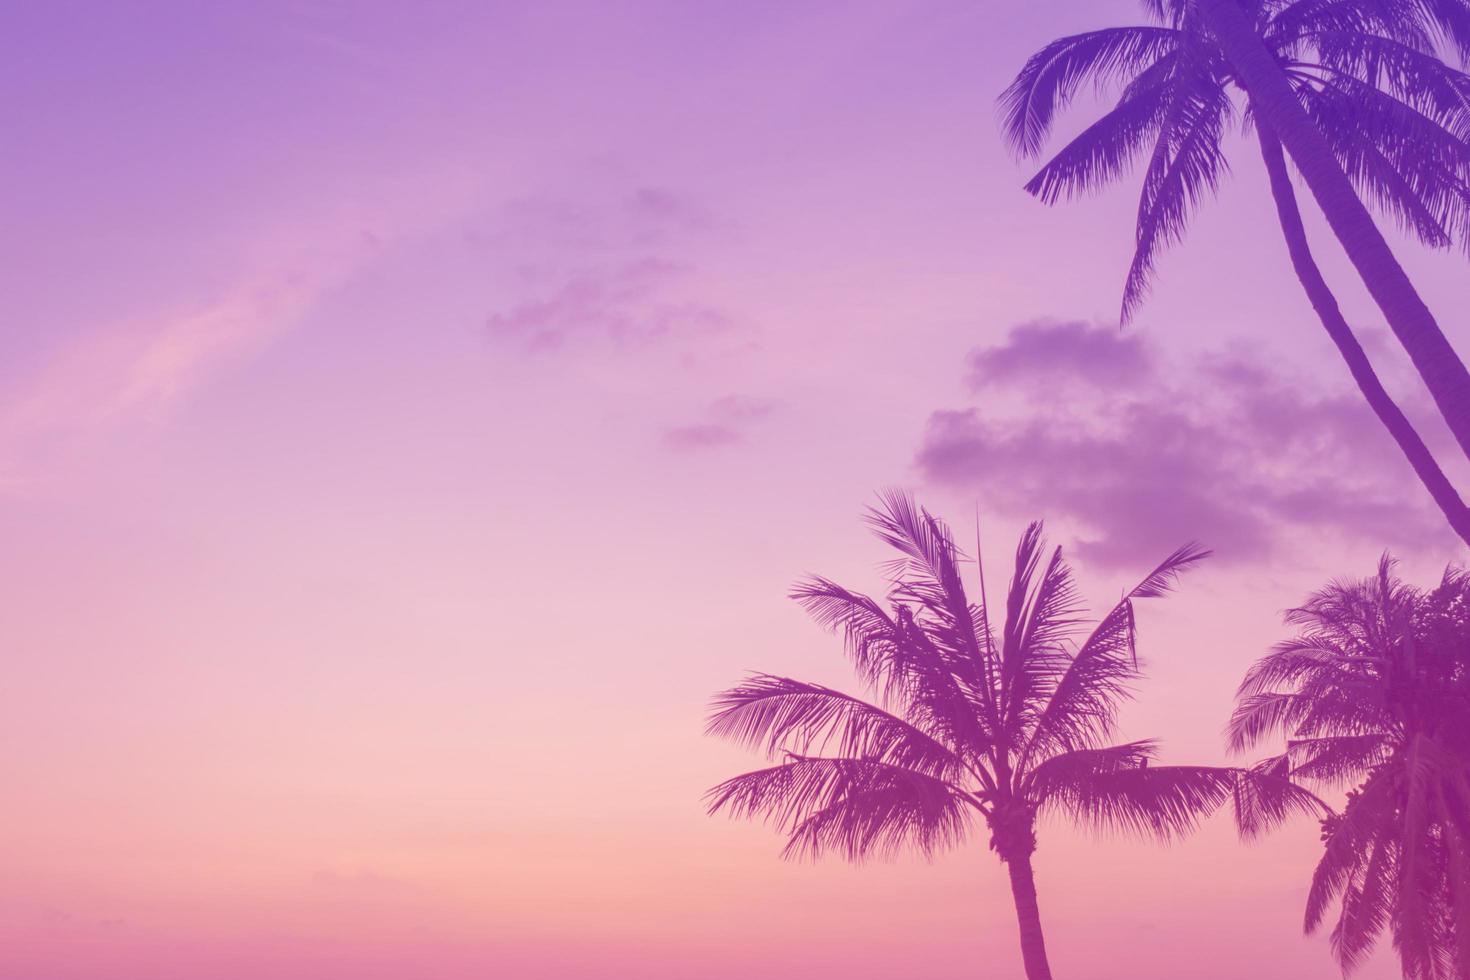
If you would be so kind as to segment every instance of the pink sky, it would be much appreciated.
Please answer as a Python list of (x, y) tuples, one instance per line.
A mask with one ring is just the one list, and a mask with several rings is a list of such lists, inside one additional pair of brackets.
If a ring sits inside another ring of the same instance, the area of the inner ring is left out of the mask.
[[(133, 3), (28, 4), (0, 31), (0, 83), (7, 89), (6, 234), (0, 242), (0, 575), (8, 656), (0, 729), (0, 975), (38, 980), (462, 978), (1015, 978), (1021, 973), (1005, 872), (979, 841), (932, 863), (787, 865), (770, 830), (703, 816), (702, 790), (758, 760), (700, 735), (706, 698), (754, 668), (850, 687), (839, 647), (783, 596), (809, 570), (873, 590), (880, 551), (857, 520), (877, 487), (907, 485), (970, 535), (977, 504), (995, 561), (1028, 517), (1047, 516), (1100, 606), (1185, 535), (1202, 537), (1220, 556), (1141, 620), (1151, 676), (1124, 720), (1126, 736), (1160, 736), (1172, 761), (1217, 761), (1234, 682), (1281, 632), (1279, 612), (1331, 575), (1364, 573), (1387, 546), (1422, 580), (1456, 556), (1388, 442), (1364, 416), (1288, 271), (1252, 148), (1234, 147), (1235, 177), (1172, 253), (1136, 326), (1115, 331), (1135, 200), (1130, 187), (1054, 210), (1028, 199), (996, 129), (993, 99), (1031, 50), (1056, 34), (1140, 19), (1131, 2), (949, 3)], [(1300, 913), (1318, 834), (1306, 823), (1244, 848), (1223, 818), (1170, 849), (1044, 828), (1036, 867), (1057, 975), (1141, 980), (1336, 977), (1322, 941), (1300, 938)], [(1453, 340), (1464, 333), (1464, 257), (1399, 250)], [(1357, 324), (1379, 324), (1316, 223), (1325, 267)], [(1424, 402), (1386, 341), (1383, 368), (1412, 405)], [(1226, 470), (1201, 470), (1197, 446), (1219, 446)], [(1395, 974), (1380, 956), (1360, 976)], [(1090, 342), (1091, 360), (1056, 353)]]

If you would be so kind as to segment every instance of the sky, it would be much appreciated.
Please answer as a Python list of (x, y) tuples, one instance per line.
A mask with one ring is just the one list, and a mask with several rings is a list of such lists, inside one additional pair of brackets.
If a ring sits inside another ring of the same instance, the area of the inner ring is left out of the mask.
[[(1279, 615), (1333, 576), (1367, 574), (1385, 548), (1426, 583), (1460, 553), (1356, 395), (1291, 276), (1253, 147), (1232, 141), (1233, 176), (1172, 251), (1136, 323), (1117, 324), (1138, 185), (1048, 209), (1020, 189), (1031, 171), (1002, 145), (993, 100), (1030, 52), (1055, 35), (1141, 19), (1131, 2), (285, 3), (90, 2), (12, 5), (0, 31), (5, 235), (0, 236), (0, 569), (7, 655), (0, 729), (0, 974), (39, 980), (607, 978), (1021, 977), (1007, 879), (982, 839), (931, 862), (792, 864), (773, 830), (704, 815), (702, 791), (761, 759), (701, 735), (708, 697), (755, 669), (853, 687), (840, 647), (785, 597), (811, 571), (875, 592), (882, 551), (859, 520), (880, 487), (907, 487), (1001, 564), (1026, 520), (1045, 517), (1096, 606), (1112, 601), (1174, 546), (1198, 538), (1217, 552), (1176, 597), (1139, 610), (1148, 677), (1122, 719), (1126, 737), (1160, 737), (1168, 761), (1225, 761), (1221, 732), (1243, 669), (1285, 634)], [(1169, 848), (1045, 825), (1035, 867), (1056, 974), (1120, 980), (1334, 977), (1324, 941), (1301, 937), (1301, 911), (1318, 839), (1310, 821), (1242, 846), (1223, 815)], [(1394, 390), (1442, 447), (1426, 398), (1315, 214), (1308, 218), (1326, 272)], [(1466, 329), (1463, 255), (1428, 253), (1395, 237), (1395, 247), (1453, 341)], [(1381, 955), (1360, 976), (1394, 976)]]

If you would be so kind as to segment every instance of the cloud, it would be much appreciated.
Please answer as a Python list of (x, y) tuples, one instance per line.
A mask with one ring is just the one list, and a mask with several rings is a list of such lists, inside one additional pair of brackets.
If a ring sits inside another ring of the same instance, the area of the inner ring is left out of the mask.
[(257, 282), (205, 306), (136, 320), (99, 331), (62, 351), (22, 394), (9, 402), (0, 423), (7, 429), (27, 428), (44, 429), (101, 423), (132, 412), (156, 413), (192, 389), (218, 360), (264, 341), (285, 328), (313, 296), (315, 282), (301, 273), (287, 273)]
[(734, 394), (711, 401), (702, 412), (707, 420), (669, 428), (664, 431), (663, 443), (666, 448), (676, 451), (700, 451), (736, 445), (744, 442), (749, 428), (777, 410), (779, 404), (774, 400)]
[(571, 272), (545, 294), (488, 315), (485, 326), (493, 340), (512, 343), (529, 351), (556, 350), (575, 343), (603, 340), (617, 347), (637, 346), (666, 337), (687, 337), (722, 333), (733, 326), (729, 317), (717, 309), (696, 303), (669, 300), (663, 293), (666, 284), (684, 274), (681, 268), (656, 258), (645, 258), (604, 266), (584, 267)]
[[(994, 410), (972, 407), (935, 411), (928, 420), (915, 461), (926, 481), (981, 492), (987, 502), (1017, 515), (1063, 518), (1085, 529), (1078, 546), (1081, 556), (1109, 566), (1145, 564), (1188, 540), (1202, 540), (1228, 562), (1261, 558), (1301, 534), (1333, 535), (1404, 547), (1446, 542), (1450, 534), (1358, 393), (1313, 392), (1254, 354), (1207, 355), (1175, 372), (1138, 338), (1073, 323), (1020, 326), (1003, 345), (971, 353), (969, 365), (984, 367), (979, 392), (994, 399)], [(1088, 357), (1064, 350), (1075, 339)], [(1056, 350), (1060, 365), (1046, 362), (1044, 353)]]
[(777, 409), (779, 403), (772, 399), (755, 397), (736, 394), (731, 394), (711, 402), (708, 409), (713, 416), (734, 422), (747, 422), (767, 417)]
[(656, 239), (662, 234), (673, 231), (698, 232), (707, 230), (717, 225), (710, 213), (691, 198), (666, 188), (645, 186), (636, 189), (624, 202), (624, 207), (636, 222), (635, 234), (643, 240)]
[(265, 275), (203, 305), (134, 319), (95, 330), (59, 350), (52, 360), (0, 403), (0, 489), (23, 487), (33, 478), (36, 459), (74, 435), (162, 417), (224, 365), (257, 352), (297, 323), (322, 291), (345, 275), (351, 264), (340, 257), (328, 264), (293, 268)]
[[(225, 286), (203, 299), (149, 310), (108, 322), (75, 325), (44, 364), (0, 396), (0, 491), (23, 488), (39, 479), (47, 458), (68, 444), (68, 438), (158, 419), (174, 411), (222, 368), (258, 353), (303, 322), (319, 299), (373, 263), (392, 245), (459, 219), (479, 189), (479, 176), (436, 171), (373, 184), (373, 193), (323, 199), (315, 211), (303, 214), (297, 209), (234, 242), (229, 267), (212, 271)], [(177, 284), (160, 282), (156, 292), (161, 295)]]
[(634, 349), (661, 342), (694, 343), (739, 332), (734, 316), (698, 295), (699, 268), (688, 258), (719, 224), (703, 209), (684, 196), (665, 188), (641, 187), (609, 201), (589, 204), (560, 200), (521, 199), (499, 210), (485, 227), (474, 229), (467, 236), (474, 245), (494, 252), (501, 301), (485, 317), (485, 328), (492, 342), (530, 353), (586, 349)]
[(670, 428), (664, 432), (664, 444), (671, 449), (681, 451), (707, 449), (730, 445), (744, 441), (740, 432), (728, 425), (717, 423), (700, 423)]
[(974, 350), (967, 357), (968, 374), (967, 382), (972, 390), (979, 390), (987, 383), (1017, 381), (1041, 382), (1073, 379), (1100, 385), (1134, 383), (1147, 377), (1153, 370), (1152, 357), (1139, 335), (1073, 322), (1034, 321), (1014, 328), (1006, 345)]

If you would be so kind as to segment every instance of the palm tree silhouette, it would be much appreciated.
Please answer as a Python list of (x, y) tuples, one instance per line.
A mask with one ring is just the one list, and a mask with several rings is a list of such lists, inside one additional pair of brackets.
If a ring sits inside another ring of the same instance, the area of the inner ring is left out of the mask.
[[(1144, 0), (1149, 9), (1177, 20), (1196, 10), (1223, 53), (1254, 106), (1286, 146), (1339, 242), (1420, 374), (1462, 450), (1470, 456), (1470, 373), (1448, 342), (1432, 314), (1397, 261), (1349, 179), (1351, 171), (1338, 161), (1329, 137), (1299, 101), (1287, 67), (1278, 60), (1260, 33), (1261, 21), (1279, 7), (1328, 15), (1318, 26), (1329, 32), (1351, 31), (1367, 27), (1418, 51), (1433, 51), (1437, 42), (1446, 42), (1456, 50), (1462, 62), (1470, 52), (1470, 4), (1464, 0)], [(1464, 108), (1463, 90), (1449, 103), (1457, 114)], [(1463, 143), (1466, 130), (1460, 121), (1452, 127)], [(1393, 71), (1393, 56), (1375, 66)], [(1437, 114), (1446, 106), (1421, 102)]]
[(980, 602), (969, 599), (959, 571), (962, 559), (948, 527), (901, 492), (888, 492), (866, 518), (872, 529), (901, 556), (884, 566), (891, 586), (885, 604), (818, 576), (800, 583), (792, 594), (820, 624), (843, 634), (847, 653), (872, 699), (785, 677), (759, 673), (716, 697), (707, 731), (766, 751), (779, 764), (728, 779), (708, 792), (710, 811), (765, 818), (788, 834), (787, 857), (837, 853), (853, 861), (913, 847), (926, 855), (960, 844), (983, 818), (994, 850), (1007, 867), (1018, 920), (1023, 961), (1029, 980), (1050, 978), (1031, 862), (1038, 817), (1052, 814), (1092, 827), (1166, 839), (1184, 832), (1233, 796), (1244, 833), (1280, 814), (1312, 808), (1312, 797), (1280, 779), (1242, 769), (1151, 765), (1154, 741), (1112, 744), (1116, 709), (1139, 674), (1133, 601), (1168, 594), (1178, 575), (1208, 555), (1196, 546), (1182, 547), (1154, 569), (1089, 631), (1071, 574), (1058, 549), (1047, 555), (1040, 522), (1029, 525), (1019, 541), (1001, 623), (992, 623), (980, 569)]
[(1470, 578), (1461, 570), (1449, 569), (1438, 587), (1427, 592), (1405, 586), (1394, 574), (1392, 559), (1385, 557), (1372, 579), (1331, 584), (1286, 617), (1301, 632), (1252, 666), (1241, 685), (1227, 735), (1233, 749), (1246, 750), (1277, 733), (1287, 735), (1286, 752), (1258, 764), (1257, 770), (1329, 789), (1354, 785), (1343, 811), (1324, 820), (1324, 851), (1313, 876), (1304, 920), (1308, 932), (1319, 928), (1334, 900), (1341, 906), (1331, 937), (1332, 950), (1346, 972), (1363, 961), (1386, 926), (1391, 931), (1407, 979), (1437, 980), (1470, 976)]
[[(1181, 238), (1196, 206), (1229, 170), (1221, 144), (1237, 113), (1234, 95), (1241, 77), (1187, 3), (1170, 12), (1156, 10), (1161, 24), (1100, 30), (1058, 39), (1034, 54), (1002, 97), (1007, 140), (1026, 157), (1039, 155), (1057, 114), (1087, 80), (1122, 87), (1116, 105), (1057, 153), (1025, 187), (1048, 204), (1120, 178), (1136, 156), (1147, 155), (1137, 228), (1137, 246), (1124, 289), (1123, 320), (1137, 312), (1162, 247)], [(1429, 24), (1410, 15), (1390, 23), (1374, 14), (1373, 0), (1296, 0), (1260, 5), (1257, 29), (1308, 121), (1328, 141), (1334, 168), (1414, 235), (1437, 247), (1465, 237), (1470, 220), (1470, 77), (1448, 67), (1427, 51)], [(1249, 95), (1245, 118), (1254, 125), (1291, 261), (1315, 311), (1364, 396), (1457, 533), (1470, 544), (1470, 512), (1412, 425), (1381, 384), (1311, 255), (1277, 130)]]

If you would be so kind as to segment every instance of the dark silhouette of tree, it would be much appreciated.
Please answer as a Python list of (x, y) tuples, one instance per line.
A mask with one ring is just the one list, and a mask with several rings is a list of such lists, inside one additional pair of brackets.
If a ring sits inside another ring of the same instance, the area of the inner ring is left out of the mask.
[(1287, 736), (1286, 751), (1257, 765), (1257, 770), (1328, 790), (1352, 785), (1344, 811), (1324, 819), (1324, 851), (1313, 876), (1305, 916), (1306, 931), (1318, 929), (1335, 900), (1340, 910), (1331, 937), (1332, 950), (1346, 972), (1360, 963), (1388, 927), (1409, 980), (1445, 980), (1470, 976), (1470, 579), (1461, 569), (1448, 570), (1438, 588), (1426, 591), (1405, 586), (1395, 575), (1392, 559), (1384, 557), (1374, 578), (1331, 584), (1286, 616), (1301, 632), (1252, 666), (1240, 687), (1228, 734), (1232, 748), (1246, 750), (1279, 733)]
[[(1354, 188), (1353, 171), (1338, 160), (1331, 135), (1300, 101), (1287, 67), (1276, 57), (1258, 30), (1263, 10), (1283, 5), (1277, 0), (1150, 0), (1150, 6), (1178, 15), (1196, 7), (1259, 115), (1267, 121), (1289, 152), (1341, 245), (1424, 381), (1461, 448), (1470, 456), (1470, 375), (1397, 260)], [(1398, 50), (1382, 45), (1372, 60), (1375, 70), (1394, 75), (1405, 51), (1425, 52), (1438, 40), (1449, 41), (1463, 59), (1470, 51), (1470, 3), (1458, 0), (1299, 0), (1288, 6), (1309, 12), (1324, 10), (1329, 18), (1318, 30), (1349, 36), (1362, 25), (1381, 32)], [(1450, 129), (1464, 145), (1464, 86), (1436, 105), (1436, 96), (1421, 91), (1412, 107), (1435, 117), (1449, 109)]]
[[(1034, 55), (1002, 97), (1007, 138), (1022, 155), (1038, 156), (1057, 114), (1087, 81), (1122, 90), (1116, 105), (1054, 156), (1026, 187), (1048, 204), (1119, 179), (1140, 155), (1147, 160), (1138, 217), (1136, 251), (1125, 283), (1123, 320), (1134, 314), (1145, 293), (1160, 249), (1182, 237), (1192, 212), (1228, 171), (1221, 143), (1238, 115), (1235, 94), (1245, 91), (1232, 64), (1191, 3), (1154, 7), (1159, 24), (1101, 30), (1059, 39)], [(1465, 240), (1470, 215), (1470, 77), (1441, 63), (1432, 52), (1432, 21), (1410, 0), (1297, 0), (1255, 4), (1255, 29), (1309, 126), (1327, 143), (1337, 175), (1427, 243), (1438, 246)], [(1246, 92), (1244, 120), (1255, 128), (1291, 261), (1314, 309), (1363, 395), (1457, 533), (1470, 544), (1470, 512), (1415, 429), (1383, 387), (1312, 257), (1275, 124)], [(1442, 7), (1458, 9), (1463, 0), (1442, 0)], [(1388, 6), (1403, 15), (1389, 20)]]
[(911, 847), (927, 855), (960, 844), (982, 819), (994, 850), (1007, 867), (1018, 919), (1023, 962), (1029, 980), (1050, 978), (1031, 862), (1038, 818), (1049, 814), (1090, 827), (1167, 839), (1192, 829), (1201, 818), (1234, 797), (1244, 833), (1293, 811), (1314, 810), (1315, 798), (1282, 779), (1242, 769), (1152, 765), (1154, 741), (1112, 743), (1116, 710), (1139, 675), (1133, 602), (1167, 595), (1178, 576), (1208, 554), (1195, 546), (1182, 547), (1151, 572), (1090, 630), (1062, 551), (1046, 551), (1039, 522), (1021, 536), (999, 623), (992, 618), (980, 569), (978, 603), (968, 596), (961, 574), (962, 557), (948, 527), (901, 493), (889, 492), (867, 522), (901, 556), (884, 566), (890, 583), (886, 604), (817, 576), (799, 584), (792, 594), (820, 624), (842, 634), (848, 655), (871, 696), (866, 700), (821, 685), (760, 673), (715, 697), (707, 732), (764, 750), (779, 764), (734, 777), (709, 791), (710, 810), (767, 819), (788, 834), (787, 857), (836, 853), (854, 861)]

